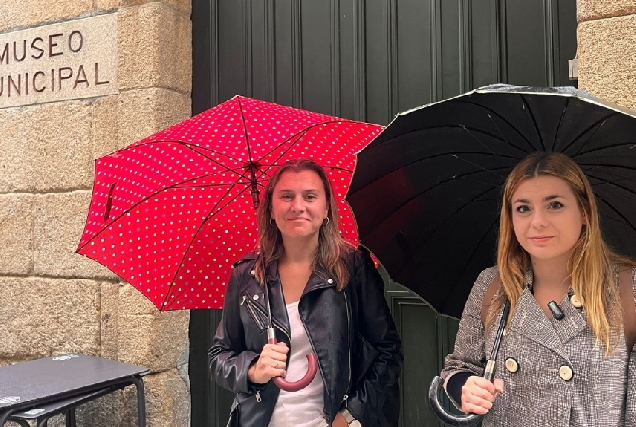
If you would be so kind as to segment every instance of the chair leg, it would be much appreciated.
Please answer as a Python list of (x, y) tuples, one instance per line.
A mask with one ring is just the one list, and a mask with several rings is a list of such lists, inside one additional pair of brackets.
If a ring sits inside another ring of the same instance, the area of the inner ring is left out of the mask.
[(48, 423), (48, 418), (50, 417), (43, 417), (42, 419), (38, 419), (37, 426), (38, 427), (47, 427)]
[(66, 416), (66, 427), (76, 427), (76, 419), (75, 408), (71, 408), (67, 411)]
[(138, 405), (138, 427), (146, 427), (146, 418), (145, 399), (145, 395), (143, 381), (141, 378), (135, 377), (133, 381), (137, 389)]

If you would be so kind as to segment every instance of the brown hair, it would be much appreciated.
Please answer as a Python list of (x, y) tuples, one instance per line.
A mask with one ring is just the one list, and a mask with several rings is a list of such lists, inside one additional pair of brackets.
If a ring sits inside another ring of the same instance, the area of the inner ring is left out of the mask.
[(284, 250), (281, 234), (277, 226), (270, 223), (272, 217), (271, 208), (274, 188), (284, 173), (291, 172), (314, 171), (322, 181), (327, 201), (327, 219), (320, 228), (318, 238), (318, 247), (314, 255), (313, 270), (320, 266), (336, 279), (336, 286), (339, 291), (345, 287), (349, 279), (349, 274), (346, 263), (346, 255), (355, 248), (341, 236), (338, 226), (338, 209), (331, 184), (324, 169), (316, 162), (310, 159), (301, 158), (289, 161), (279, 167), (271, 177), (264, 191), (262, 200), (257, 210), (257, 221), (259, 237), (259, 253), (255, 268), (255, 275), (261, 284), (265, 284), (267, 268), (275, 261), (281, 258)]
[(616, 345), (612, 337), (619, 337), (622, 316), (618, 285), (614, 276), (614, 266), (618, 265), (634, 267), (636, 263), (613, 252), (604, 241), (601, 234), (597, 205), (592, 188), (586, 176), (577, 164), (564, 154), (551, 152), (537, 152), (529, 155), (514, 168), (507, 178), (503, 192), (497, 255), (497, 264), (504, 291), (494, 301), (487, 316), (486, 327), (490, 327), (497, 312), (503, 307), (506, 297), (511, 301), (511, 311), (514, 309), (524, 289), (524, 272), (530, 268), (530, 257), (517, 241), (512, 222), (512, 196), (522, 181), (539, 176), (552, 176), (562, 179), (569, 185), (575, 196), (585, 219), (580, 236), (574, 247), (568, 263), (574, 292), (582, 298), (589, 324), (597, 339), (604, 344), (609, 353)]

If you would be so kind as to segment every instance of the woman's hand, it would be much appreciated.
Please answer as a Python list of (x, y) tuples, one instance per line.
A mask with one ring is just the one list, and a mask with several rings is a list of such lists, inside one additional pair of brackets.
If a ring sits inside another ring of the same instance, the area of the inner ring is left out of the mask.
[(482, 377), (474, 376), (470, 376), (462, 388), (461, 405), (461, 410), (466, 413), (472, 413), (480, 415), (484, 415), (491, 409), (497, 395), (504, 391), (504, 383), (499, 379), (495, 379), (493, 383)]
[(266, 383), (273, 377), (285, 376), (286, 360), (286, 354), (288, 353), (289, 349), (283, 341), (276, 344), (267, 344), (264, 346), (259, 358), (250, 367), (248, 371), (248, 380), (254, 383), (262, 384)]
[(342, 414), (338, 412), (336, 415), (332, 424), (332, 427), (348, 427), (348, 423), (347, 422)]

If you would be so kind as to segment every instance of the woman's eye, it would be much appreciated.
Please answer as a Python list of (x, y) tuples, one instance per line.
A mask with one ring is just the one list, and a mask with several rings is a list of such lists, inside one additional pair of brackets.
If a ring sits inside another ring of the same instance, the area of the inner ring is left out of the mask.
[(305, 197), (308, 200), (314, 200), (316, 199), (316, 195), (310, 194)]
[(519, 213), (525, 213), (529, 211), (530, 210), (528, 206), (524, 205), (519, 205), (521, 206), (517, 206), (515, 210)]
[(281, 197), (281, 199), (286, 200), (291, 200), (292, 198), (293, 197), (289, 194), (283, 194)]
[(560, 202), (558, 201), (554, 201), (550, 203), (549, 207), (552, 209), (559, 209), (565, 206)]

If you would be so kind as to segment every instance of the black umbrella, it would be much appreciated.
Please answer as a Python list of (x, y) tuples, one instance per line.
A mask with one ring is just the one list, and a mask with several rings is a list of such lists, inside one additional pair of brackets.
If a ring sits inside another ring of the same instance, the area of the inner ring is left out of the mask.
[[(620, 253), (636, 258), (636, 117), (634, 113), (606, 103), (574, 88), (539, 88), (499, 85), (481, 88), (457, 97), (402, 113), (369, 145), (359, 153), (357, 166), (346, 198), (353, 209), (358, 227), (360, 241), (374, 253), (394, 280), (415, 292), (441, 314), (460, 317), (467, 297), (479, 272), (495, 263), (501, 192), (505, 179), (514, 166), (529, 153), (537, 151), (558, 151), (574, 159), (588, 176), (597, 198), (603, 234), (607, 242)], [(457, 416), (447, 413), (439, 402), (439, 392), (444, 380), (435, 376), (429, 390), (429, 401), (434, 412), (448, 425), (469, 426), (480, 421), (481, 415)], [(497, 344), (493, 347), (484, 377), (491, 379), (507, 312), (499, 325)]]
[(494, 265), (501, 192), (505, 178), (514, 166), (529, 153), (542, 150), (562, 152), (575, 160), (589, 178), (597, 197), (604, 236), (610, 245), (620, 253), (636, 258), (636, 118), (634, 113), (599, 100), (584, 92), (571, 87), (549, 88), (519, 87), (499, 84), (481, 88), (457, 97), (402, 113), (369, 145), (359, 153), (353, 180), (346, 198), (353, 209), (358, 226), (360, 241), (374, 253), (394, 280), (410, 289), (426, 301), (441, 314), (460, 317), (469, 292), (478, 274), (485, 268)]

